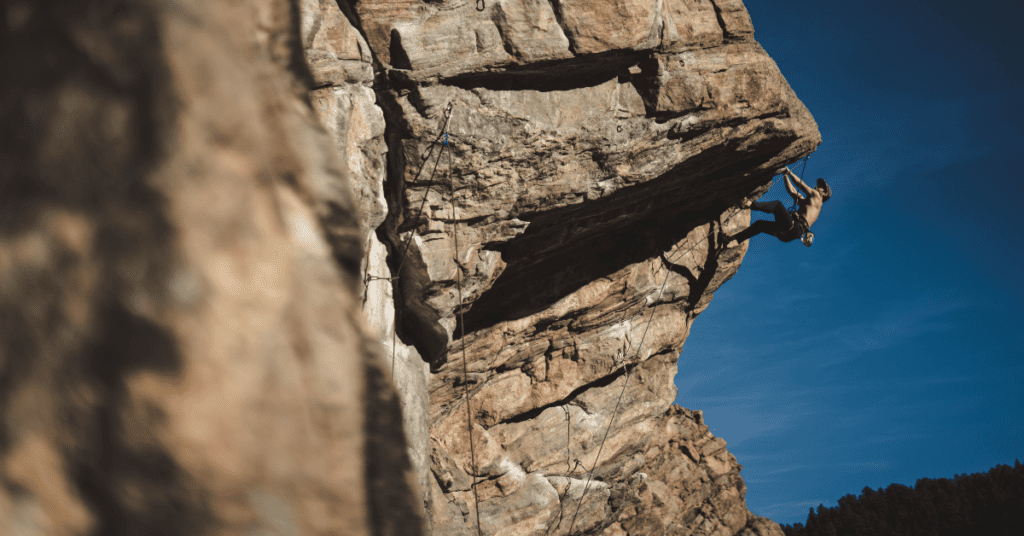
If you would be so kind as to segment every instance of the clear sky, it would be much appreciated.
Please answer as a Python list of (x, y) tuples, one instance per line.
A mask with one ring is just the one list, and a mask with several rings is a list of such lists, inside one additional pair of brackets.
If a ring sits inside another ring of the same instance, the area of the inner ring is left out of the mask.
[[(716, 294), (709, 308), (697, 319), (680, 359), (678, 405), (702, 410), (714, 434), (725, 439), (743, 467), (749, 509), (781, 523), (804, 522), (810, 506), (834, 506), (841, 496), (887, 485), (982, 471), (1024, 457), (1024, 286), (1022, 282), (1024, 193), (1021, 162), (1024, 157), (1024, 1), (866, 0), (851, 2), (796, 0), (746, 0), (759, 40), (815, 117), (825, 141), (808, 162), (806, 179), (827, 178), (834, 192), (814, 227), (816, 241), (808, 250), (797, 240), (786, 245), (765, 234), (754, 238), (739, 273)], [(789, 199), (779, 182), (761, 200)]]

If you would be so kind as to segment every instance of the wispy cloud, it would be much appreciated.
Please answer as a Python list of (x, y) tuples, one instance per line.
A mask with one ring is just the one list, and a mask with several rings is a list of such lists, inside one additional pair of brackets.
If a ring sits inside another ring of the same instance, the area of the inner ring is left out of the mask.
[(880, 305), (880, 311), (871, 318), (864, 321), (844, 325), (808, 337), (800, 341), (801, 349), (815, 349), (826, 354), (836, 355), (831, 359), (824, 359), (817, 364), (816, 368), (832, 366), (851, 360), (866, 351), (875, 351), (891, 347), (927, 333), (952, 329), (955, 325), (950, 322), (937, 320), (941, 316), (967, 308), (971, 304), (964, 299), (946, 298), (938, 298), (926, 296), (914, 302), (896, 301)]
[(762, 471), (757, 474), (762, 475), (764, 476), (780, 474), (803, 470), (816, 469), (821, 467), (817, 465), (805, 464), (796, 464), (766, 471)]
[(857, 462), (840, 464), (832, 466), (834, 468), (849, 471), (882, 471), (887, 469), (891, 466), (890, 462), (874, 460), (869, 460)]
[(923, 439), (928, 439), (935, 436), (933, 434), (915, 433), (900, 433), (898, 434), (889, 434), (870, 438), (868, 441), (873, 444), (900, 443)]
[(831, 146), (840, 151), (847, 147), (857, 147), (856, 152), (842, 152), (828, 155), (835, 166), (827, 171), (832, 183), (847, 191), (883, 189), (911, 173), (918, 175), (930, 173), (954, 163), (964, 163), (987, 155), (996, 150), (977, 139), (972, 128), (965, 128), (965, 118), (984, 116), (980, 112), (988, 105), (980, 99), (941, 99), (923, 98), (917, 95), (903, 95), (900, 102), (904, 104), (900, 111), (865, 108), (849, 115), (841, 130), (827, 133), (833, 138)]

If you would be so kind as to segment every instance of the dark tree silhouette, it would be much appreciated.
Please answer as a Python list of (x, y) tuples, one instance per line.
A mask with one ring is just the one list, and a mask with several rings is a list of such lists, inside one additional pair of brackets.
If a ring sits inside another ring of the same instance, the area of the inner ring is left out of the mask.
[(875, 490), (865, 487), (859, 496), (847, 495), (839, 499), (836, 507), (810, 508), (806, 524), (780, 525), (787, 536), (955, 536), (965, 534), (1007, 535), (1024, 533), (1024, 466), (1016, 459), (1014, 466), (999, 465), (987, 472), (967, 475), (954, 475), (953, 479), (919, 479), (913, 488), (898, 484)]

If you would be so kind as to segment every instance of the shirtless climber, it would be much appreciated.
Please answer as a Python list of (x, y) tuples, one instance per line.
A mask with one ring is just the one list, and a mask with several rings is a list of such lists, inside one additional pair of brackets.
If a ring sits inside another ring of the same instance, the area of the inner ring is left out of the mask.
[[(796, 201), (798, 208), (791, 213), (781, 201), (759, 202), (752, 202), (751, 209), (773, 214), (776, 221), (761, 220), (754, 223), (749, 227), (733, 236), (727, 237), (726, 244), (731, 240), (741, 242), (761, 233), (769, 234), (784, 242), (788, 242), (801, 238), (806, 247), (810, 247), (813, 241), (813, 233), (809, 232), (809, 228), (818, 218), (823, 203), (831, 197), (831, 190), (822, 178), (818, 178), (816, 188), (810, 188), (787, 167), (783, 170), (787, 192)], [(793, 183), (800, 187), (807, 195), (806, 199), (794, 188)]]

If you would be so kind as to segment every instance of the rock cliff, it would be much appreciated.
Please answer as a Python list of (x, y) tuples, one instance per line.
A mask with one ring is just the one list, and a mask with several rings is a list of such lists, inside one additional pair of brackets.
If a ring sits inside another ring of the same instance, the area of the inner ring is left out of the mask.
[(694, 318), (707, 307), (715, 290), (736, 273), (747, 245), (724, 247), (719, 231), (735, 232), (750, 221), (741, 201), (761, 195), (777, 169), (809, 153), (821, 141), (815, 123), (754, 37), (752, 22), (740, 0), (363, 0), (337, 3), (308, 1), (307, 56), (324, 95), (321, 108), (353, 170), (369, 225), (364, 273), (366, 308), (392, 358), (429, 523), (434, 534), (503, 534), (709, 535), (714, 534), (780, 534), (777, 526), (746, 511), (739, 464), (695, 413), (672, 405), (677, 358)]
[(342, 157), (312, 111), (296, 6), (285, 1), (77, 0), (0, 3), (0, 242), (0, 534), (25, 536), (234, 535), (418, 535), (422, 516), (404, 443), (400, 410), (376, 336), (359, 311), (360, 219), (345, 163), (361, 161)]
[(740, 205), (765, 191), (776, 169), (811, 152), (820, 140), (816, 124), (754, 37), (752, 22), (740, 0), (114, 0), (11, 2), (0, 8), (0, 54), (7, 71), (0, 92), (0, 534), (145, 534), (604, 535), (781, 535), (778, 525), (747, 512), (739, 464), (696, 412), (674, 406), (676, 361), (694, 319), (739, 267), (747, 245), (725, 247), (718, 235), (745, 227), (750, 215)]

